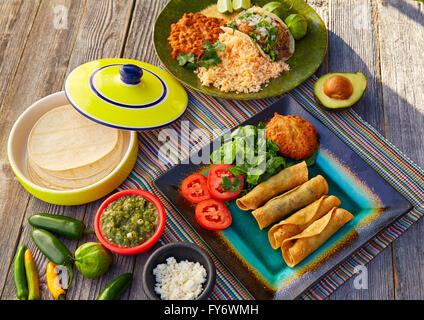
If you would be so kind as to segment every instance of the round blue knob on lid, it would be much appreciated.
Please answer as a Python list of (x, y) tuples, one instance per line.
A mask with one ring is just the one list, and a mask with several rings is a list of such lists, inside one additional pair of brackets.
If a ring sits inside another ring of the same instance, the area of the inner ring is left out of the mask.
[(138, 66), (131, 64), (125, 64), (120, 67), (119, 71), (121, 76), (121, 80), (125, 83), (134, 85), (139, 83), (141, 82), (141, 78), (143, 74), (143, 70)]

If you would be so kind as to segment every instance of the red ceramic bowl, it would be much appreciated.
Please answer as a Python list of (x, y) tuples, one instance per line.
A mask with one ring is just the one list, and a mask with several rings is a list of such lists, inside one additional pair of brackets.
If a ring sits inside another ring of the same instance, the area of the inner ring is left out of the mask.
[[(128, 189), (116, 193), (111, 196), (105, 200), (99, 208), (96, 214), (95, 219), (94, 225), (95, 233), (97, 237), (101, 244), (111, 251), (118, 253), (118, 254), (129, 255), (137, 254), (141, 252), (146, 252), (156, 243), (163, 233), (166, 222), (166, 215), (165, 210), (161, 202), (156, 196), (149, 192), (143, 190), (137, 189)], [(153, 235), (149, 239), (143, 243), (137, 246), (133, 247), (121, 247), (108, 242), (101, 232), (100, 225), (100, 219), (103, 212), (108, 205), (115, 200), (123, 196), (128, 196), (130, 195), (138, 195), (143, 197), (153, 203), (157, 209), (159, 221), (157, 229)]]

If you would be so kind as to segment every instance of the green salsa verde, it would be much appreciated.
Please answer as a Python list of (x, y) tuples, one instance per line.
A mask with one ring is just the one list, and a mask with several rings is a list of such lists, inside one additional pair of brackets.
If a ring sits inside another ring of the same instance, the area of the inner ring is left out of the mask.
[(158, 222), (158, 215), (157, 210), (153, 203), (141, 196), (137, 195), (130, 195), (121, 197), (110, 203), (105, 209), (100, 218), (100, 228), (103, 235), (110, 243), (122, 247), (133, 247), (141, 244), (147, 240), (153, 235), (157, 228)]

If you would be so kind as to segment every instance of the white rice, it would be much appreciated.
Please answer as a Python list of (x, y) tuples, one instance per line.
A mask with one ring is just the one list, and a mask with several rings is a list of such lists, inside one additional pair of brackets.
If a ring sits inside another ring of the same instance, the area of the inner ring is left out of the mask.
[(247, 37), (238, 33), (225, 32), (219, 35), (219, 41), (227, 46), (224, 51), (218, 51), (218, 54), (222, 61), (219, 65), (208, 69), (201, 67), (196, 71), (202, 85), (207, 86), (214, 86), (225, 92), (234, 91), (238, 93), (244, 93), (257, 92), (261, 90), (261, 86), (268, 83), (270, 79), (278, 77), (282, 72), (290, 69), (288, 64), (282, 61), (273, 62), (262, 56), (251, 40)]

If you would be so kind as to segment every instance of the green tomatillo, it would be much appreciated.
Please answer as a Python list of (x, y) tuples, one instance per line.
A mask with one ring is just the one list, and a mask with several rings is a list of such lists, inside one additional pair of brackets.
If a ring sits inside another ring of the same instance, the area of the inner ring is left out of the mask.
[(109, 268), (113, 261), (113, 256), (111, 252), (104, 247), (100, 243), (92, 242), (87, 242), (76, 249), (75, 254), (75, 264), (79, 272), (87, 278), (96, 278), (100, 276), (106, 272)]
[(285, 20), (285, 22), (293, 36), (295, 40), (298, 40), (302, 38), (306, 35), (307, 31), (308, 24), (306, 18), (303, 16), (299, 14), (290, 14)]

